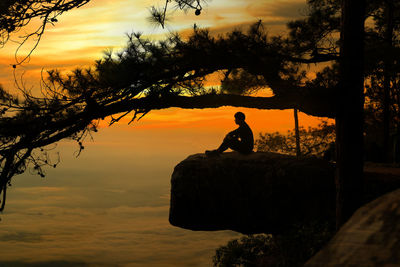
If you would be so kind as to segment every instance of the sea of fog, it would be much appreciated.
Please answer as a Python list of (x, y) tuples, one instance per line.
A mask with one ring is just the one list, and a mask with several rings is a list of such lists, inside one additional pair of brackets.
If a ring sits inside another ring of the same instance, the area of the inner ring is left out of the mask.
[(186, 230), (171, 226), (168, 221), (170, 185), (170, 179), (174, 166), (189, 155), (217, 145), (222, 136), (213, 132), (195, 132), (191, 129), (135, 129), (129, 126), (117, 126), (101, 130), (94, 137), (94, 143), (88, 139), (84, 143), (85, 149), (79, 157), (75, 157), (78, 147), (75, 142), (65, 141), (52, 150), (53, 159), (57, 159), (57, 152), (60, 152), (61, 161), (57, 169), (47, 168), (45, 179), (35, 175), (26, 174), (15, 177), (8, 191), (6, 210), (0, 216), (0, 266), (55, 266), (212, 266), (212, 256), (218, 247), (239, 236), (239, 234), (231, 231), (203, 232)]
[[(171, 226), (168, 221), (170, 189), (170, 179), (174, 166), (192, 154), (204, 152), (204, 150), (217, 147), (227, 131), (234, 129), (233, 115), (238, 109), (225, 108), (206, 111), (185, 111), (173, 109), (149, 115), (142, 122), (129, 126), (125, 123), (102, 129), (94, 135), (94, 142), (87, 138), (84, 143), (85, 149), (77, 159), (78, 144), (72, 141), (63, 141), (49, 152), (56, 161), (58, 151), (62, 160), (57, 168), (46, 168), (46, 178), (27, 173), (13, 178), (12, 185), (8, 190), (6, 210), (0, 215), (0, 266), (174, 266), (210, 266), (216, 249), (230, 240), (240, 237), (238, 233), (230, 231), (221, 231), (211, 232), (186, 230)], [(260, 131), (286, 131), (293, 126), (292, 112), (255, 111), (245, 110), (256, 137)], [(304, 122), (310, 118), (303, 117), (300, 122)], [(316, 125), (318, 121), (310, 120)]]

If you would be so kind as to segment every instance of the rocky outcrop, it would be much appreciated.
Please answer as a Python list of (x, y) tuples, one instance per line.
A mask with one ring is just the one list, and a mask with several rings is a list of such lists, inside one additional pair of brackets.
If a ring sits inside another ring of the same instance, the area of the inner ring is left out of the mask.
[(360, 208), (339, 231), (323, 250), (317, 253), (305, 266), (400, 266), (400, 188), (379, 198)]
[(327, 218), (334, 215), (335, 199), (334, 166), (326, 161), (315, 159), (296, 159), (295, 157), (272, 153), (260, 152), (244, 155), (232, 151), (216, 157), (206, 157), (203, 153), (190, 156), (175, 167), (172, 177), (170, 215), (169, 220), (172, 225), (194, 230), (218, 230), (229, 229), (244, 233), (277, 233), (285, 229), (287, 225), (315, 219)]

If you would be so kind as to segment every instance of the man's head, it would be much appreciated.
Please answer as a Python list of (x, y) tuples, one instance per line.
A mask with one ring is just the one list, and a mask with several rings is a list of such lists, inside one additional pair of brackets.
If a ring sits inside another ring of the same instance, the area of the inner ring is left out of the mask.
[(237, 112), (237, 114), (236, 112), (234, 116), (235, 118), (235, 123), (238, 125), (240, 125), (244, 123), (245, 121), (245, 114), (241, 112)]

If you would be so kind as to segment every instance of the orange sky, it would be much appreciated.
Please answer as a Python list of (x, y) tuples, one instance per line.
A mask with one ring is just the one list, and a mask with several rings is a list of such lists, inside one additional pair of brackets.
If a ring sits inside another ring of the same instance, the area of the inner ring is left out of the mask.
[[(226, 107), (216, 109), (188, 110), (174, 108), (158, 111), (152, 111), (140, 121), (127, 126), (128, 119), (123, 120), (117, 125), (102, 129), (94, 135), (94, 141), (85, 140), (85, 151), (76, 159), (77, 143), (69, 141), (60, 142), (52, 152), (54, 157), (60, 151), (62, 161), (57, 168), (46, 168), (46, 179), (26, 173), (14, 178), (8, 191), (6, 208), (0, 219), (0, 249), (2, 253), (0, 263), (9, 262), (19, 266), (26, 262), (48, 262), (59, 261), (66, 266), (111, 266), (154, 266), (161, 267), (192, 266), (211, 266), (211, 258), (216, 248), (239, 235), (231, 231), (195, 232), (173, 227), (168, 222), (170, 179), (174, 166), (189, 155), (217, 147), (226, 133), (236, 127), (232, 115), (239, 110), (244, 112), (256, 138), (260, 132), (288, 131), (294, 127), (293, 111), (263, 110)], [(37, 86), (42, 68), (70, 70), (77, 66), (88, 66), (102, 56), (102, 51), (111, 48), (118, 52), (126, 41), (125, 33), (140, 31), (152, 38), (161, 38), (170, 31), (187, 31), (195, 23), (201, 27), (210, 27), (215, 33), (222, 33), (237, 27), (243, 28), (260, 19), (264, 20), (270, 33), (284, 34), (285, 22), (300, 16), (305, 7), (306, 0), (212, 0), (197, 18), (193, 13), (176, 12), (165, 30), (153, 27), (147, 20), (148, 7), (154, 4), (162, 5), (165, 1), (147, 0), (92, 0), (90, 4), (62, 15), (54, 27), (49, 27), (29, 63), (17, 68), (17, 77), (23, 73), (28, 86)], [(0, 83), (10, 91), (14, 91), (12, 66), (16, 44), (9, 42), (0, 52)], [(316, 126), (320, 119), (300, 114), (300, 126)], [(14, 35), (17, 40), (21, 32)], [(29, 43), (24, 49), (30, 49)]]
[[(171, 31), (186, 31), (191, 28), (194, 22), (201, 27), (209, 27), (217, 33), (222, 33), (235, 28), (244, 28), (261, 18), (266, 24), (268, 31), (272, 33), (284, 34), (286, 22), (304, 15), (305, 1), (297, 0), (276, 0), (262, 1), (240, 0), (215, 0), (206, 5), (200, 16), (195, 16), (191, 10), (187, 14), (178, 11), (174, 13), (164, 30), (151, 24), (147, 19), (149, 15), (148, 8), (152, 5), (162, 5), (165, 1), (143, 0), (94, 0), (82, 8), (71, 11), (61, 16), (55, 26), (49, 27), (29, 63), (17, 68), (16, 77), (23, 75), (26, 85), (37, 88), (41, 70), (54, 69), (70, 70), (78, 66), (90, 66), (96, 59), (100, 58), (106, 49), (120, 50), (126, 42), (125, 34), (134, 31), (140, 31), (152, 39), (162, 38)], [(232, 114), (238, 109), (230, 108), (213, 109), (188, 111), (175, 109), (163, 111), (155, 111), (146, 116), (137, 126), (146, 128), (153, 127), (159, 129), (165, 127), (193, 127), (197, 130), (213, 127), (229, 129), (233, 126), (231, 122)], [(285, 131), (293, 127), (291, 111), (265, 111), (246, 109), (240, 109), (245, 110), (250, 121), (256, 131)], [(9, 42), (6, 47), (0, 50), (0, 83), (10, 91), (14, 90), (14, 80), (11, 66), (14, 62), (14, 54), (16, 47), (15, 43)], [(310, 125), (314, 126), (320, 122), (314, 118), (301, 115), (300, 124), (306, 126)], [(19, 54), (20, 59), (31, 47), (32, 43), (28, 43)], [(14, 35), (13, 39), (17, 40), (20, 35), (29, 28)]]

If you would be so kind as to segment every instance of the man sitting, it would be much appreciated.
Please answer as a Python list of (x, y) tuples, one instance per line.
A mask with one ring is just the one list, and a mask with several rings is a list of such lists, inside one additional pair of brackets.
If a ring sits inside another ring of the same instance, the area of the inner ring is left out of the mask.
[(245, 121), (245, 114), (241, 112), (238, 112), (234, 115), (235, 119), (235, 123), (240, 126), (235, 130), (228, 133), (225, 137), (222, 143), (218, 149), (214, 150), (206, 150), (205, 153), (207, 156), (211, 156), (218, 155), (222, 153), (229, 148), (240, 153), (244, 154), (248, 154), (252, 152), (254, 144), (254, 140), (252, 131), (248, 125)]

